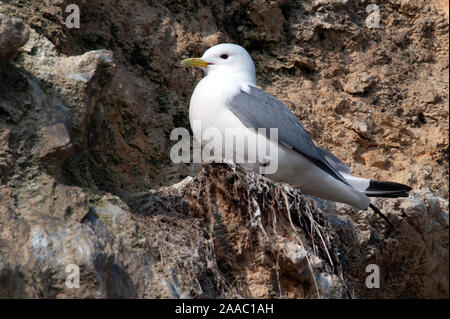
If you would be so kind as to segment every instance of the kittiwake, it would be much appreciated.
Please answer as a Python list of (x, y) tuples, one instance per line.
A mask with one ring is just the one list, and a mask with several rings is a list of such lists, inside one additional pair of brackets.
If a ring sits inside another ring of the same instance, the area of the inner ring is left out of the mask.
[[(272, 161), (277, 161), (277, 171), (264, 175), (277, 182), (284, 182), (295, 186), (305, 193), (325, 199), (350, 205), (358, 209), (365, 210), (370, 207), (392, 226), (388, 219), (371, 203), (370, 197), (407, 197), (411, 187), (398, 183), (372, 180), (351, 175), (350, 168), (329, 151), (315, 145), (298, 119), (282, 102), (257, 87), (254, 63), (248, 52), (241, 46), (234, 44), (219, 44), (207, 49), (201, 58), (189, 58), (182, 61), (184, 65), (199, 67), (207, 74), (197, 85), (190, 99), (189, 118), (195, 139), (203, 145), (211, 140), (204, 137), (205, 130), (213, 128), (225, 135), (227, 129), (241, 129), (265, 141), (267, 145), (275, 143), (277, 148), (276, 158), (257, 158), (256, 162), (245, 165), (256, 170)], [(275, 142), (266, 135), (261, 136), (257, 128), (278, 128), (278, 138)], [(247, 158), (252, 147), (250, 141), (244, 150), (235, 150), (235, 156)], [(233, 141), (226, 138), (221, 141), (222, 146)], [(227, 159), (223, 153), (223, 159)]]

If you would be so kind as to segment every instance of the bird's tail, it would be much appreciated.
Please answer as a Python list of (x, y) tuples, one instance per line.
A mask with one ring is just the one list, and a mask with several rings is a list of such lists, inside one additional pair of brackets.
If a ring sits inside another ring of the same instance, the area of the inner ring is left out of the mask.
[(409, 186), (395, 182), (391, 182), (372, 180), (354, 176), (347, 173), (341, 173), (344, 177), (351, 186), (357, 190), (364, 193), (367, 197), (383, 197), (387, 198), (408, 197), (408, 192), (412, 190)]
[[(319, 148), (326, 159), (346, 180), (354, 189), (365, 194), (367, 197), (385, 197), (389, 198), (408, 197), (408, 192), (413, 189), (409, 186), (398, 183), (372, 180), (354, 176), (350, 174), (350, 167), (341, 161), (334, 155), (326, 149)], [(382, 218), (393, 228), (394, 228), (393, 224), (388, 219), (380, 210), (371, 203), (368, 205), (372, 210)]]
[[(382, 197), (389, 198), (408, 197), (408, 192), (412, 190), (409, 186), (400, 183), (380, 181), (365, 179), (347, 174), (346, 178), (349, 183), (356, 189), (362, 192), (369, 197)], [(370, 203), (369, 207), (377, 214), (387, 222), (391, 228), (395, 228), (389, 220), (380, 210), (371, 203)]]
[(326, 149), (319, 148), (323, 155), (330, 165), (334, 167), (354, 189), (364, 193), (367, 197), (386, 197), (391, 198), (404, 197), (408, 197), (408, 192), (411, 191), (411, 187), (399, 183), (373, 180), (354, 176), (350, 174), (350, 167), (341, 161), (334, 155)]

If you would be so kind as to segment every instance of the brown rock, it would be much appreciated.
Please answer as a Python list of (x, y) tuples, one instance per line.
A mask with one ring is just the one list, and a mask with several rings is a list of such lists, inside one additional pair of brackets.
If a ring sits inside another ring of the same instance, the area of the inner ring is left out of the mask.
[(280, 6), (286, 1), (272, 1), (268, 4), (265, 0), (258, 0), (256, 1), (251, 1), (249, 5), (249, 17), (258, 27), (264, 38), (268, 41), (277, 41), (281, 39), (283, 30), (283, 25), (285, 21), (284, 17), (281, 11)]
[(347, 78), (343, 85), (343, 88), (346, 93), (355, 94), (361, 94), (366, 93), (369, 88), (375, 83), (375, 79), (371, 76), (366, 74), (352, 74), (351, 76)]
[[(354, 261), (346, 273), (354, 279), (365, 277), (367, 264), (375, 264), (379, 266), (381, 276), (380, 289), (367, 289), (363, 280), (353, 286), (358, 290), (357, 295), (362, 298), (413, 298), (444, 298), (449, 294), (448, 281), (446, 273), (448, 269), (448, 229), (449, 225), (448, 208), (448, 201), (434, 195), (427, 189), (412, 193), (409, 198), (402, 201), (381, 199), (374, 200), (374, 204), (384, 212), (388, 212), (387, 217), (396, 225), (396, 230), (392, 232), (375, 222), (375, 217), (372, 211), (360, 212), (340, 204), (333, 205), (328, 202), (323, 207), (323, 200), (318, 200), (319, 207), (325, 208), (330, 216), (330, 220), (338, 234), (344, 246), (351, 247), (347, 257)], [(347, 227), (345, 223), (351, 223), (354, 227)]]
[(29, 30), (25, 23), (19, 19), (10, 17), (0, 13), (0, 67), (11, 59), (15, 57), (20, 47), (21, 47), (28, 41), (29, 35)]
[(70, 148), (71, 139), (68, 131), (64, 123), (56, 123), (56, 124), (42, 128), (41, 132), (42, 136), (42, 141), (40, 145), (36, 149), (40, 157), (44, 157), (63, 148)]
[[(60, 0), (32, 1), (26, 6), (19, 0), (0, 2), (0, 13), (22, 19), (30, 28), (30, 38), (13, 63), (3, 64), (0, 86), (0, 297), (96, 297), (176, 298), (181, 297), (316, 297), (318, 291), (325, 297), (413, 298), (448, 297), (448, 78), (448, 18), (434, 7), (440, 1), (400, 1), (383, 3), (380, 29), (365, 28), (366, 8), (349, 1), (230, 1), (208, 2), (127, 1), (77, 2), (83, 14), (81, 29), (73, 30), (64, 26)], [(246, 174), (238, 168), (194, 168), (169, 162), (170, 132), (174, 127), (188, 127), (187, 105), (202, 72), (180, 67), (182, 58), (200, 55), (210, 46), (220, 42), (233, 42), (246, 46), (255, 61), (259, 85), (290, 106), (316, 141), (350, 164), (353, 174), (411, 184), (417, 192), (408, 200), (376, 200), (376, 205), (400, 227), (393, 233), (371, 212), (354, 211), (343, 205), (326, 204), (320, 212), (313, 203), (294, 190)], [(325, 243), (332, 257), (339, 256), (342, 276), (331, 270), (328, 256), (320, 249), (314, 251), (308, 231), (286, 222), (285, 208), (279, 203), (285, 193), (299, 208), (292, 212), (318, 219), (332, 242)], [(365, 285), (367, 263), (380, 265), (382, 288), (369, 291)], [(67, 263), (80, 264), (81, 288), (69, 290), (65, 283)], [(191, 173), (195, 178), (155, 191), (138, 195), (132, 193), (177, 183)], [(277, 215), (278, 225), (266, 219)], [(259, 215), (264, 228), (257, 228)], [(121, 194), (126, 202), (111, 194)]]

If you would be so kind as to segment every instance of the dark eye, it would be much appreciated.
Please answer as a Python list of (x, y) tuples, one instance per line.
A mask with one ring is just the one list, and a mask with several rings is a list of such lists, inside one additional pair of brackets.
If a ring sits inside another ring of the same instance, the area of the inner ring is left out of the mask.
[(227, 59), (228, 57), (228, 55), (226, 54), (222, 54), (221, 57), (223, 59)]

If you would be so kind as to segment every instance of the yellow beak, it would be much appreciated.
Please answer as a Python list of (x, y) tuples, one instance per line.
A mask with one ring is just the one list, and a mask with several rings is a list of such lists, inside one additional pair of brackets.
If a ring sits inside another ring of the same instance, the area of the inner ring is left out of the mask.
[(205, 61), (200, 59), (201, 58), (188, 58), (182, 61), (182, 63), (183, 65), (199, 67), (206, 67), (209, 63)]

